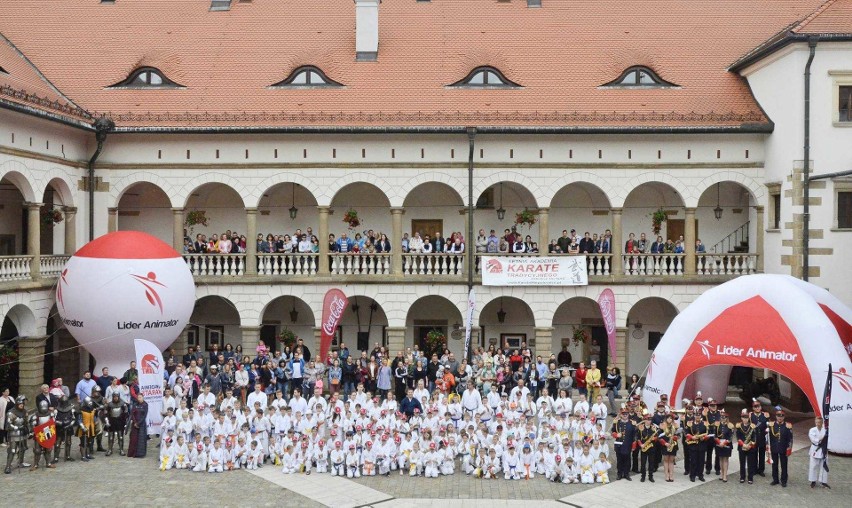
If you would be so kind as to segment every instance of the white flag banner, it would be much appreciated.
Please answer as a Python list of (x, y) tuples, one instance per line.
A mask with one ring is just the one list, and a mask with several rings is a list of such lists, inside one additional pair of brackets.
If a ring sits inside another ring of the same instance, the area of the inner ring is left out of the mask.
[(475, 293), (473, 288), (471, 288), (469, 293), (465, 335), (465, 345), (463, 358), (467, 359), (469, 352), (471, 339), (472, 323), (475, 306)]
[(588, 285), (587, 261), (585, 255), (575, 256), (526, 257), (518, 256), (483, 256), (481, 260), (482, 284), (488, 286), (573, 286)]
[(139, 374), (138, 382), (140, 391), (148, 405), (147, 424), (148, 435), (161, 433), (163, 397), (164, 363), (161, 351), (152, 343), (146, 340), (135, 339), (136, 361)]

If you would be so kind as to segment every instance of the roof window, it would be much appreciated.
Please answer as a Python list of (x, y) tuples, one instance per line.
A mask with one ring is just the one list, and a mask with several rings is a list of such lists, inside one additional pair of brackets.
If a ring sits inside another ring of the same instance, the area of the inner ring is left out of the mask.
[(109, 88), (125, 87), (130, 88), (176, 88), (181, 86), (164, 76), (162, 72), (155, 68), (151, 67), (144, 67), (135, 70), (123, 81), (113, 85)]
[(482, 66), (474, 69), (463, 79), (451, 85), (457, 87), (481, 88), (488, 87), (521, 87), (518, 84), (511, 81), (507, 78), (496, 68), (488, 66)]
[(670, 87), (677, 86), (672, 83), (666, 81), (659, 77), (654, 71), (647, 67), (641, 66), (632, 66), (627, 69), (616, 79), (603, 85), (609, 87)]
[(314, 66), (301, 66), (292, 71), (290, 75), (284, 80), (271, 86), (274, 87), (337, 87), (344, 85), (331, 79), (321, 70)]

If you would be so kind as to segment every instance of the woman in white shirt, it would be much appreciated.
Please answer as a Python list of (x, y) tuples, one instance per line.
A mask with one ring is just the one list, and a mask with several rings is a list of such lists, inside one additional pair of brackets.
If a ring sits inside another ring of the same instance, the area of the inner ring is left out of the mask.
[(424, 244), (419, 232), (415, 232), (414, 237), (409, 240), (408, 246), (411, 253), (421, 253), (423, 250)]
[(218, 252), (224, 254), (230, 254), (232, 246), (232, 242), (230, 238), (224, 232), (219, 239), (218, 246)]
[(243, 364), (239, 364), (238, 368), (234, 376), (235, 379), (234, 384), (235, 389), (239, 392), (242, 404), (245, 405), (246, 401), (246, 389), (248, 385), (249, 381), (248, 373), (245, 369)]

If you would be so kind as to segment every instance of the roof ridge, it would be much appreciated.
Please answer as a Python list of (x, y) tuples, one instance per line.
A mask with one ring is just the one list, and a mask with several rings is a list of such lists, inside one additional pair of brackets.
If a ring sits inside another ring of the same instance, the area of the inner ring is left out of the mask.
[(40, 78), (47, 86), (70, 105), (90, 115), (90, 113), (79, 105), (73, 100), (57, 88), (23, 52), (8, 38), (0, 31), (0, 38), (8, 44)]
[(796, 33), (802, 29), (819, 16), (832, 5), (839, 0), (827, 0), (815, 10), (807, 16), (802, 19), (797, 25), (790, 30), (791, 32)]

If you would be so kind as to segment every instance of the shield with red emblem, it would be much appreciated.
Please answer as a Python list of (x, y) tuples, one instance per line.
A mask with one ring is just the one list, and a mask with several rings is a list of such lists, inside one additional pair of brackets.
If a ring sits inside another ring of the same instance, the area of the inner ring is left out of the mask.
[(56, 429), (54, 420), (51, 418), (46, 422), (35, 427), (34, 432), (34, 440), (43, 448), (48, 449), (52, 449), (56, 442)]

